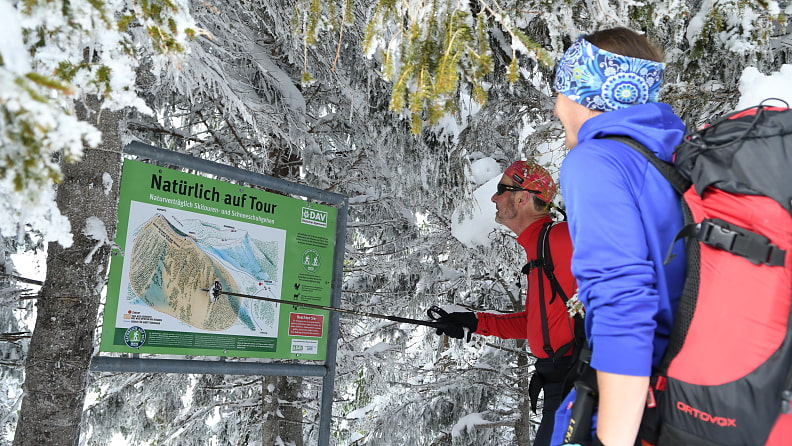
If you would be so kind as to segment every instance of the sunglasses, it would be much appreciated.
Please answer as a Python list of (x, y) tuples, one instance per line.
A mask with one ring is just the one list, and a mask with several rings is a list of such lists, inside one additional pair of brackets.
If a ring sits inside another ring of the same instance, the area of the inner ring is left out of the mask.
[(521, 188), (517, 186), (509, 185), (501, 183), (497, 183), (497, 190), (496, 195), (501, 195), (507, 191), (527, 191), (532, 194), (540, 195), (541, 191), (526, 189)]

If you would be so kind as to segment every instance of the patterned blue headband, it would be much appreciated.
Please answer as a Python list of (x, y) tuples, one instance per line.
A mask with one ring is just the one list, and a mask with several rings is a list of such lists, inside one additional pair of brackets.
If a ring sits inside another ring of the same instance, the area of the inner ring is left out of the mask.
[(576, 102), (596, 111), (608, 111), (621, 109), (633, 105), (657, 101), (665, 64), (648, 60), (620, 55), (598, 48), (581, 36), (563, 55), (558, 65), (554, 86), (556, 90)]

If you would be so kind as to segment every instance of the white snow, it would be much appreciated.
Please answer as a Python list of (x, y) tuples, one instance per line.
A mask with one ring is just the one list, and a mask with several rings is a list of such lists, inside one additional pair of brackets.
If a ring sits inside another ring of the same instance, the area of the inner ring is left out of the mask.
[[(497, 174), (473, 192), (475, 203), (471, 206), (465, 205), (465, 209), (457, 209), (452, 214), (451, 220), (452, 228), (451, 233), (458, 240), (469, 247), (474, 247), (478, 245), (485, 246), (490, 246), (489, 236), (490, 232), (499, 224), (494, 221), (494, 217), (496, 209), (494, 204), (491, 200), (492, 195), (496, 192), (496, 185), (500, 180), (502, 173)], [(469, 212), (472, 212), (472, 216), (461, 219), (459, 217)]]
[(349, 412), (345, 417), (347, 419), (358, 419), (367, 416), (370, 412), (375, 411), (380, 407), (384, 406), (387, 402), (387, 398), (380, 396), (375, 396), (369, 404), (363, 407)]
[(83, 230), (83, 234), (88, 237), (101, 242), (108, 242), (108, 237), (105, 225), (102, 220), (95, 216), (91, 216), (86, 219), (85, 227)]
[[(792, 105), (792, 65), (788, 64), (784, 64), (779, 71), (767, 74), (764, 74), (754, 67), (747, 67), (743, 72), (739, 81), (739, 87), (741, 96), (736, 108), (741, 109), (759, 104), (763, 100), (769, 98), (778, 98), (787, 102), (787, 104)], [(768, 102), (773, 105), (784, 106), (777, 101)]]
[(108, 196), (111, 191), (113, 183), (113, 179), (111, 175), (109, 173), (105, 172), (104, 172), (102, 176), (103, 188), (104, 194)]
[(92, 249), (86, 257), (84, 261), (87, 264), (91, 262), (93, 256), (99, 248), (100, 248), (105, 244), (110, 242), (104, 222), (97, 217), (91, 216), (86, 219), (85, 227), (82, 231), (84, 235), (97, 241), (97, 244)]
[(482, 158), (471, 163), (471, 167), (470, 176), (476, 185), (481, 185), (489, 181), (493, 178), (502, 174), (502, 169), (497, 162), (493, 158), (487, 157), (486, 158)]
[[(0, 170), (4, 172), (0, 182), (0, 215), (8, 216), (0, 221), (0, 233), (7, 237), (23, 232), (25, 224), (42, 233), (47, 241), (55, 241), (66, 247), (72, 244), (69, 222), (61, 215), (55, 203), (51, 172), (59, 172), (59, 166), (52, 161), (54, 153), (60, 153), (63, 159), (79, 160), (84, 147), (96, 147), (101, 136), (97, 129), (76, 117), (70, 104), (78, 98), (90, 94), (104, 95), (103, 108), (115, 109), (132, 106), (146, 113), (152, 112), (137, 93), (135, 72), (141, 57), (129, 53), (129, 34), (118, 29), (106, 17), (126, 11), (128, 4), (122, 1), (103, 2), (101, 8), (86, 0), (69, 1), (69, 18), (63, 12), (61, 2), (35, 2), (28, 6), (6, 1), (0, 1), (0, 86), (0, 103), (9, 114), (10, 126), (0, 121)], [(85, 49), (102, 54), (102, 63), (107, 69), (107, 85), (97, 81), (99, 66), (91, 65), (77, 69), (70, 81), (62, 90), (47, 88), (27, 77), (30, 72), (50, 77), (64, 63), (77, 67), (82, 63)], [(171, 11), (176, 41), (188, 49), (186, 27), (201, 35), (206, 33), (193, 24), (188, 0), (176, 0)], [(173, 69), (179, 64), (176, 56), (155, 52), (152, 61), (158, 66)], [(13, 135), (22, 135), (24, 125), (34, 133), (27, 139), (34, 138), (38, 144), (38, 152), (34, 154)], [(110, 178), (104, 177), (105, 190), (109, 193)], [(20, 191), (15, 187), (14, 180), (25, 185)], [(137, 48), (144, 52), (145, 41)], [(110, 94), (104, 89), (109, 86)]]
[(15, 74), (20, 75), (30, 70), (30, 65), (29, 56), (22, 40), (22, 31), (20, 25), (20, 18), (16, 8), (12, 6), (11, 2), (0, 2), (0, 17), (6, 18), (0, 28), (0, 42), (4, 42), (0, 47), (0, 55), (3, 61), (3, 67)]
[(390, 350), (393, 347), (389, 344), (384, 342), (380, 342), (366, 349), (361, 353), (364, 355), (372, 355)]
[(473, 413), (465, 416), (458, 420), (456, 424), (452, 427), (451, 432), (452, 438), (455, 438), (459, 436), (466, 430), (473, 431), (477, 426), (491, 424), (491, 422), (484, 419), (481, 413)]

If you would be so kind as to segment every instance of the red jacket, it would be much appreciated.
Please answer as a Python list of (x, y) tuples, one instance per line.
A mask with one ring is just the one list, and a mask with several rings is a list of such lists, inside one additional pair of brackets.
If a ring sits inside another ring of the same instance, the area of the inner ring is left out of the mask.
[[(504, 339), (527, 339), (531, 352), (539, 358), (547, 358), (548, 354), (544, 350), (544, 341), (542, 333), (542, 324), (539, 300), (539, 277), (544, 281), (543, 287), (548, 319), (548, 328), (551, 346), (554, 351), (574, 339), (574, 321), (569, 315), (565, 304), (560, 296), (556, 296), (551, 305), (552, 289), (550, 282), (540, 268), (532, 268), (527, 277), (527, 287), (525, 311), (514, 313), (499, 314), (491, 313), (477, 313), (478, 322), (476, 334), (495, 336)], [(569, 299), (576, 292), (576, 282), (570, 270), (572, 251), (572, 245), (566, 221), (553, 226), (549, 234), (549, 244), (556, 278)], [(520, 234), (516, 241), (526, 250), (528, 262), (537, 259), (537, 243), (543, 224), (553, 220), (548, 216), (533, 223)]]

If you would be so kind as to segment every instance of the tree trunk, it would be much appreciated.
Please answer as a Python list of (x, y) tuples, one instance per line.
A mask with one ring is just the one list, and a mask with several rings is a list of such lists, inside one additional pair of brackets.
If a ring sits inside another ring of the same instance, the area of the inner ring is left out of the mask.
[[(524, 372), (530, 365), (529, 357), (526, 355), (518, 355), (518, 366), (519, 380), (518, 389), (521, 395), (518, 405), (518, 411), (520, 415), (515, 425), (515, 436), (516, 444), (528, 446), (532, 444), (531, 439), (535, 433), (536, 429), (532, 424), (532, 413), (530, 405), (529, 391), (529, 383), (533, 374)], [(527, 340), (519, 340), (517, 343), (517, 349), (523, 352), (527, 350)]]
[(297, 446), (303, 446), (303, 415), (298, 400), (303, 381), (302, 377), (294, 377), (279, 376), (275, 377), (263, 377), (262, 382), (262, 411), (265, 415), (262, 424), (262, 445), (286, 444)]
[[(92, 97), (87, 104), (77, 104), (79, 118), (95, 125), (103, 133), (102, 142), (97, 149), (86, 149), (82, 162), (63, 165), (64, 181), (58, 186), (57, 201), (60, 210), (70, 221), (75, 243), (67, 249), (54, 242), (48, 245), (46, 279), (38, 297), (36, 322), (25, 365), (24, 395), (14, 440), (14, 446), (63, 445), (76, 446), (80, 432), (80, 423), (86, 392), (90, 362), (94, 351), (94, 338), (101, 292), (105, 285), (111, 247), (84, 234), (87, 219), (94, 216), (104, 223), (109, 241), (114, 240), (117, 222), (118, 181), (120, 177), (120, 155), (119, 120), (122, 112), (99, 111), (99, 101)], [(112, 187), (106, 184), (105, 178), (112, 178)]]

